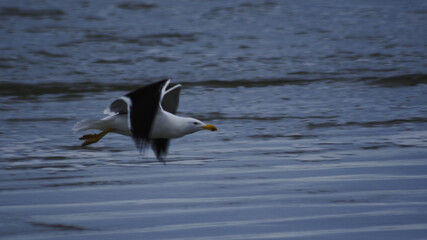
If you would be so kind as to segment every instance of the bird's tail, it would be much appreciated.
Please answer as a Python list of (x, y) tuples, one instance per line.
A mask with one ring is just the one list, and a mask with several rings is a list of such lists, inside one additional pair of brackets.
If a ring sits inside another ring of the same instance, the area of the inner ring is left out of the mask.
[(79, 132), (88, 130), (93, 129), (101, 129), (101, 130), (105, 127), (102, 125), (104, 125), (102, 120), (89, 119), (85, 119), (78, 122), (73, 126), (72, 130), (75, 132)]

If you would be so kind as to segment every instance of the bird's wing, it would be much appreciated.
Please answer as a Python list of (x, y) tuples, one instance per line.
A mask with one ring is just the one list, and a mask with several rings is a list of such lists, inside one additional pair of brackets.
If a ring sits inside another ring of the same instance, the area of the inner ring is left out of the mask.
[(169, 84), (166, 89), (166, 90), (163, 95), (163, 98), (161, 104), (162, 108), (166, 111), (173, 114), (176, 114), (179, 103), (179, 97), (182, 86), (179, 84)]
[(111, 103), (109, 107), (108, 107), (104, 110), (104, 114), (116, 115), (121, 114), (128, 114), (128, 104), (125, 98), (124, 97), (120, 97), (122, 98), (117, 99)]
[[(165, 86), (163, 86), (162, 91), (161, 98), (161, 102), (160, 106), (163, 110), (173, 114), (176, 114), (179, 103), (179, 97), (182, 85), (178, 84), (169, 84), (170, 81), (167, 81)], [(151, 142), (151, 146), (156, 156), (159, 161), (163, 161), (164, 157), (167, 153), (168, 148), (170, 139), (153, 139)]]
[(151, 146), (158, 160), (163, 162), (164, 160), (164, 156), (166, 156), (169, 144), (169, 139), (153, 139), (151, 142)]
[(135, 90), (125, 95), (122, 99), (129, 99), (129, 123), (132, 136), (137, 148), (142, 152), (147, 147), (150, 142), (150, 133), (153, 125), (154, 119), (158, 110), (160, 101), (162, 96), (162, 93), (167, 86), (169, 80), (164, 80), (154, 83), (153, 83)]

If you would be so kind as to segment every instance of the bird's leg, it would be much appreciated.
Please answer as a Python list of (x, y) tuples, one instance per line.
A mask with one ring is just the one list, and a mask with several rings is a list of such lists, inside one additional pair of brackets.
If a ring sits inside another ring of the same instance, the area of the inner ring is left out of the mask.
[(82, 147), (84, 146), (92, 144), (97, 142), (101, 139), (107, 134), (110, 132), (114, 131), (113, 130), (112, 128), (109, 128), (105, 130), (98, 134), (88, 134), (83, 136), (78, 139), (81, 140), (87, 140), (81, 145)]

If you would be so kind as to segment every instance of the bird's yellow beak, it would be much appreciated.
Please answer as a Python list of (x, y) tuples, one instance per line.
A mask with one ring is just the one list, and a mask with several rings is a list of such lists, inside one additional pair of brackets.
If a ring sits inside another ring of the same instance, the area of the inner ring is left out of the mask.
[(207, 124), (202, 128), (204, 129), (212, 131), (217, 131), (217, 129), (214, 125), (208, 124)]

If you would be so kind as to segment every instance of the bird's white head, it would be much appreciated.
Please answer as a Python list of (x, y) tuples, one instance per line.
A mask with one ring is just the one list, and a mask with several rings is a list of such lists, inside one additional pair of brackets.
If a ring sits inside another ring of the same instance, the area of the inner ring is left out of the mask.
[(214, 125), (208, 124), (205, 123), (199, 120), (192, 118), (187, 118), (186, 125), (187, 123), (186, 130), (187, 134), (193, 133), (198, 131), (203, 130), (217, 131), (217, 129)]

